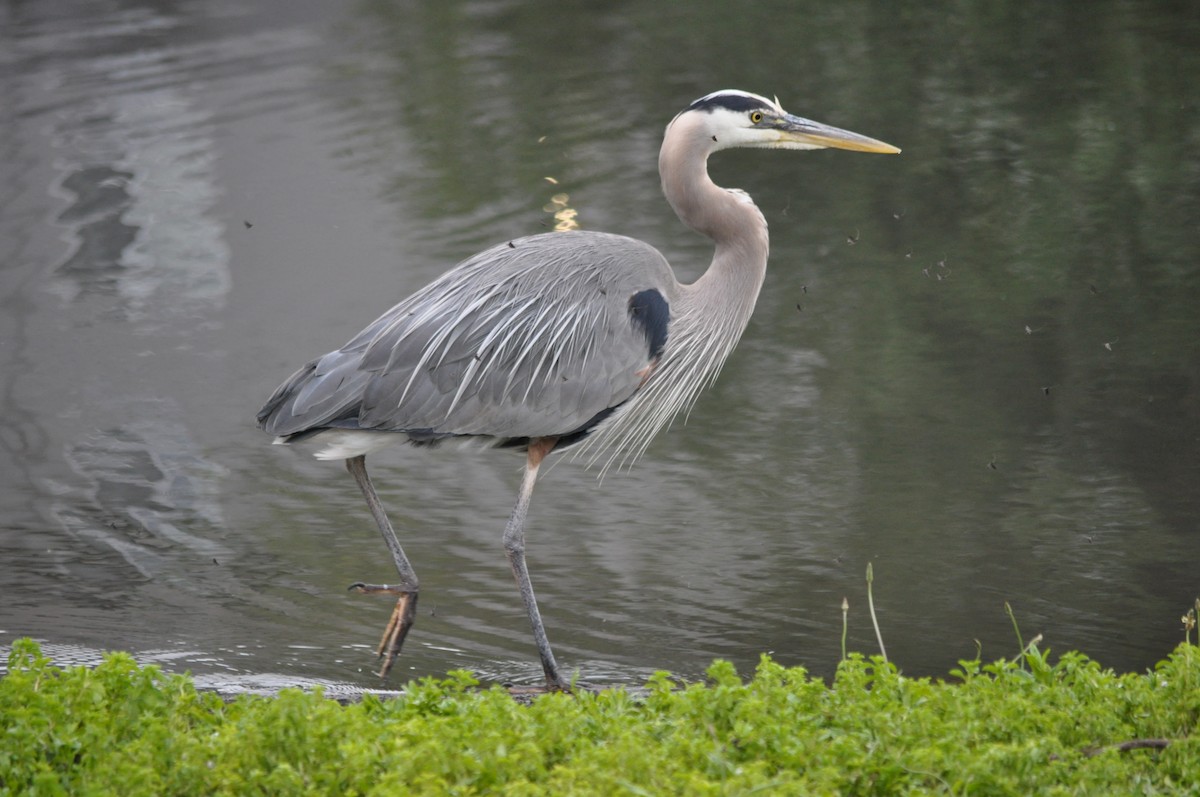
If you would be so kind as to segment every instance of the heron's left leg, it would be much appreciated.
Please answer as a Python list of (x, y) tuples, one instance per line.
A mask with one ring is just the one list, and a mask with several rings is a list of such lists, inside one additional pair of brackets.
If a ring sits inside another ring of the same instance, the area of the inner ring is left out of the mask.
[(561, 677), (542, 622), (530, 579), (525, 558), (524, 528), (530, 498), (537, 476), (540, 463), (558, 442), (557, 438), (536, 438), (528, 447), (527, 462), (517, 501), (505, 529), (503, 540), (506, 553), (528, 614), (548, 686), (553, 689), (568, 690), (570, 685)]
[(378, 656), (384, 659), (379, 676), (386, 677), (401, 649), (404, 641), (415, 620), (419, 583), (415, 572), (405, 554), (367, 473), (364, 456), (360, 455), (346, 460), (346, 467), (358, 484), (381, 533), (392, 554), (400, 580), (399, 585), (376, 585), (359, 582), (351, 585), (350, 590), (368, 593), (385, 593), (398, 595), (397, 603), (386, 627), (377, 652)]

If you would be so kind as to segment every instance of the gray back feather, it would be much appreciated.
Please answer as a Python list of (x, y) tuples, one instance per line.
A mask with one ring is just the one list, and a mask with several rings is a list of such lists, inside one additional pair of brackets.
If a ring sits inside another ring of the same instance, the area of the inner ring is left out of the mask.
[(670, 305), (679, 288), (665, 260), (653, 247), (626, 237), (591, 232), (549, 233), (515, 240), (472, 257), (387, 312), (340, 349), (309, 363), (279, 388), (259, 414), (260, 426), (281, 437), (330, 426), (402, 432), (419, 441), (454, 435), (483, 435), (502, 439), (568, 435), (579, 430), (598, 415), (626, 401), (639, 388), (651, 359), (645, 333), (630, 323), (629, 298), (642, 290), (658, 290)]

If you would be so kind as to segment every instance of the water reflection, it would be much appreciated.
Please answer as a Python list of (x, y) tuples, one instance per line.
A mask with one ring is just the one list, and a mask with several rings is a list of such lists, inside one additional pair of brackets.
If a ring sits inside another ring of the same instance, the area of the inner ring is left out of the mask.
[[(0, 10), (0, 150), (0, 498), (4, 632), (35, 634), (65, 645), (132, 647), (220, 678), (263, 676), (371, 685), (369, 648), (388, 607), (343, 593), (351, 580), (389, 578), (387, 557), (344, 471), (266, 446), (249, 416), (291, 366), (342, 342), (395, 301), (478, 248), (555, 224), (542, 207), (563, 192), (585, 228), (627, 233), (658, 245), (686, 278), (702, 270), (712, 251), (673, 218), (660, 195), (654, 161), (663, 126), (684, 102), (721, 86), (776, 93), (795, 110), (896, 141), (906, 152), (887, 161), (819, 153), (780, 159), (733, 152), (712, 162), (715, 180), (754, 194), (772, 226), (772, 266), (757, 313), (738, 352), (686, 423), (657, 440), (635, 472), (596, 477), (567, 461), (550, 468), (530, 517), (530, 559), (552, 640), (566, 663), (597, 680), (636, 680), (660, 666), (697, 676), (714, 655), (751, 667), (761, 650), (827, 674), (839, 652), (842, 596), (851, 599), (851, 646), (873, 650), (862, 574), (870, 560), (888, 652), (910, 672), (942, 672), (982, 640), (986, 657), (1014, 652), (1006, 599), (1029, 635), (1042, 631), (1056, 650), (1077, 646), (1116, 667), (1147, 667), (1179, 638), (1176, 620), (1196, 591), (1185, 557), (1200, 514), (1200, 351), (1194, 298), (1200, 291), (1200, 118), (1191, 94), (1200, 71), (1195, 20), (1166, 8), (1107, 1), (1078, 12), (1004, 4), (952, 12), (880, 3), (577, 7), (541, 2), (360, 3), (350, 8), (264, 2), (246, 5), (20, 4)], [(411, 675), (464, 666), (501, 680), (536, 680), (538, 669), (498, 540), (520, 465), (502, 452), (395, 452), (381, 458), (378, 481), (425, 585), (422, 613), (401, 663)]]

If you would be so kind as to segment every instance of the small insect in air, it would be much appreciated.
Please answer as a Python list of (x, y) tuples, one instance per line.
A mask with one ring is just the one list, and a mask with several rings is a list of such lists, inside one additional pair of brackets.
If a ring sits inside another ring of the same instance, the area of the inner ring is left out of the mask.
[(935, 268), (927, 267), (923, 268), (922, 272), (926, 278), (932, 277), (939, 281), (946, 279), (952, 274), (952, 270), (947, 266), (945, 258), (938, 261)]

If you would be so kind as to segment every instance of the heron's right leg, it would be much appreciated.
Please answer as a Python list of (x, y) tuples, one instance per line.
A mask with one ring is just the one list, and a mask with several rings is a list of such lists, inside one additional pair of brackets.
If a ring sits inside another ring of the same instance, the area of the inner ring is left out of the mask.
[(404, 641), (415, 620), (419, 584), (416, 574), (404, 552), (367, 473), (365, 465), (365, 456), (361, 455), (346, 460), (347, 469), (358, 483), (374, 519), (391, 553), (401, 581), (396, 585), (378, 585), (359, 582), (352, 585), (349, 589), (365, 593), (385, 593), (398, 595), (397, 603), (382, 637), (377, 654), (384, 659), (379, 675), (385, 678), (401, 650)]

